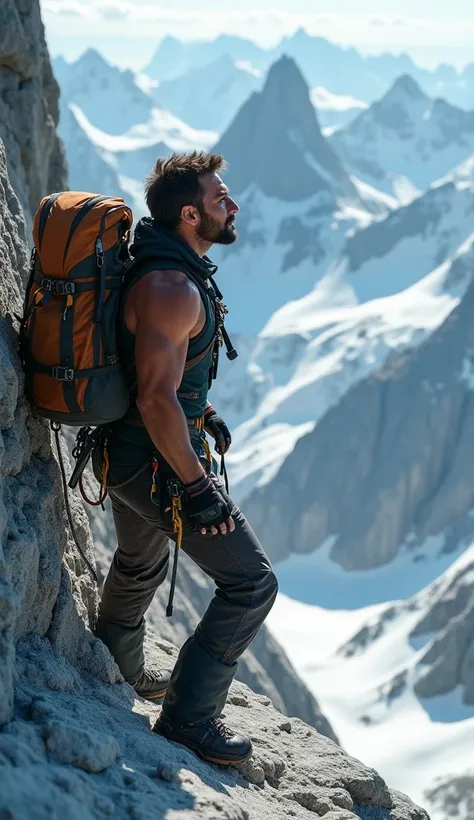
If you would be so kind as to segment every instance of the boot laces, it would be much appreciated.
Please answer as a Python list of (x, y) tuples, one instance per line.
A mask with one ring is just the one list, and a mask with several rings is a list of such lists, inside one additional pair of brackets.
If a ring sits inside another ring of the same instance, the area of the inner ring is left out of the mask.
[(235, 734), (229, 727), (225, 725), (221, 719), (217, 718), (212, 718), (209, 722), (223, 738), (228, 739), (234, 738)]

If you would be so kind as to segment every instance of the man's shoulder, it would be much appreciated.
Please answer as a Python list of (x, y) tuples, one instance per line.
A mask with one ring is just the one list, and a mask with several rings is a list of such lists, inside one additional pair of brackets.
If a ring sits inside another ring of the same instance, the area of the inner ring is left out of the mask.
[(181, 270), (171, 268), (169, 269), (152, 269), (138, 279), (135, 286), (132, 290), (137, 296), (146, 294), (148, 298), (162, 298), (165, 294), (168, 298), (189, 296), (191, 299), (199, 297), (199, 292), (197, 287), (191, 279)]
[(138, 281), (130, 294), (125, 307), (125, 320), (130, 330), (135, 333), (139, 322), (144, 326), (154, 326), (158, 320), (162, 325), (171, 319), (175, 324), (194, 325), (199, 314), (200, 306), (200, 295), (197, 288), (182, 271), (171, 270), (151, 270)]

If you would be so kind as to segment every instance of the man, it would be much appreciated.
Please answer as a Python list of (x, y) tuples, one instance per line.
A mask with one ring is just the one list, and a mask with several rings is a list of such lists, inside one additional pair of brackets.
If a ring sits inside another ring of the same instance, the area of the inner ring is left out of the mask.
[[(231, 244), (236, 240), (235, 217), (239, 209), (220, 176), (225, 164), (220, 155), (193, 152), (158, 161), (146, 184), (146, 200), (151, 216), (138, 222), (131, 251), (135, 261), (118, 311), (121, 358), (129, 385), (131, 402), (126, 418), (115, 424), (107, 444), (110, 490), (118, 545), (103, 591), (97, 634), (109, 645), (125, 677), (141, 696), (152, 699), (167, 694), (153, 731), (191, 748), (206, 760), (226, 764), (246, 761), (252, 752), (251, 740), (234, 733), (220, 718), (239, 658), (255, 636), (271, 608), (277, 593), (277, 582), (266, 554), (239, 509), (232, 503), (216, 473), (203, 427), (215, 438), (217, 451), (223, 455), (231, 443), (229, 430), (206, 399), (215, 371), (222, 310), (210, 277), (217, 270), (205, 254), (213, 244)], [(216, 583), (216, 593), (193, 636), (183, 646), (172, 674), (145, 669), (143, 653), (144, 615), (158, 586), (165, 580), (169, 559), (169, 539), (176, 538), (169, 478), (178, 477), (184, 524), (182, 548)]]

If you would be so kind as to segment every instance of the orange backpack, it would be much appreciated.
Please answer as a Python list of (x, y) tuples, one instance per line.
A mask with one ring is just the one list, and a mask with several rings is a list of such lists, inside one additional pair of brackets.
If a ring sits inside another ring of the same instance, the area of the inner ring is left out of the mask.
[(124, 415), (128, 407), (128, 391), (118, 357), (116, 342), (116, 316), (124, 274), (129, 261), (128, 244), (133, 219), (131, 210), (121, 198), (81, 192), (60, 192), (44, 198), (35, 214), (33, 234), (34, 244), (30, 277), (27, 288), (20, 334), (20, 354), (24, 365), (26, 395), (42, 416), (54, 422), (74, 426), (106, 424)]

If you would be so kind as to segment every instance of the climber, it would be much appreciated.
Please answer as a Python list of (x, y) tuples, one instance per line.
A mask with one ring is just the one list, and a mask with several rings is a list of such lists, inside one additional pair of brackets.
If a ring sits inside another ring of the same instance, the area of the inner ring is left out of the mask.
[[(226, 310), (213, 278), (216, 268), (205, 254), (213, 244), (230, 245), (237, 239), (235, 219), (239, 209), (219, 174), (226, 167), (221, 155), (193, 152), (158, 160), (146, 183), (146, 200), (151, 216), (138, 221), (131, 250), (134, 261), (127, 278), (118, 317), (119, 349), (130, 392), (130, 407), (126, 416), (113, 424), (107, 442), (108, 480), (118, 544), (103, 591), (96, 634), (108, 645), (124, 676), (142, 697), (153, 699), (165, 695), (162, 711), (152, 731), (192, 749), (207, 760), (223, 764), (243, 762), (252, 754), (251, 740), (232, 731), (221, 719), (228, 691), (237, 669), (237, 661), (256, 634), (270, 610), (277, 594), (277, 581), (265, 552), (240, 510), (231, 501), (210, 450), (206, 433), (215, 439), (215, 452), (224, 456), (232, 442), (229, 429), (207, 399), (209, 387), (217, 372), (218, 351), (223, 340), (230, 341), (222, 325)], [(194, 634), (183, 645), (172, 673), (148, 669), (144, 663), (145, 614), (155, 593), (167, 575), (170, 539), (181, 542), (183, 551), (215, 582), (216, 592)]]

